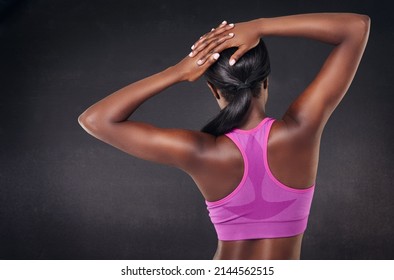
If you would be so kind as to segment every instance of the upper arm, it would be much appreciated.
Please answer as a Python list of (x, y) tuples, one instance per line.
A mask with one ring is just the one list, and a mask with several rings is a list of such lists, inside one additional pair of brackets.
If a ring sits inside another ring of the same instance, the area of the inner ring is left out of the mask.
[(213, 136), (201, 132), (178, 129), (166, 129), (160, 128), (144, 123), (129, 121), (122, 121), (124, 122), (106, 124), (102, 123), (97, 124), (95, 120), (90, 120), (80, 117), (79, 122), (86, 131), (95, 137), (129, 154), (139, 158), (155, 162), (174, 166), (187, 171), (192, 169), (197, 164), (207, 146), (214, 143)]
[(327, 121), (334, 110), (342, 99), (349, 87), (355, 75), (368, 39), (369, 29), (369, 18), (366, 16), (361, 20), (343, 28), (349, 28), (351, 36), (347, 37), (344, 41), (334, 47), (316, 77), (291, 105), (283, 117), (283, 119), (288, 125), (291, 124), (309, 132), (315, 135), (320, 135)]

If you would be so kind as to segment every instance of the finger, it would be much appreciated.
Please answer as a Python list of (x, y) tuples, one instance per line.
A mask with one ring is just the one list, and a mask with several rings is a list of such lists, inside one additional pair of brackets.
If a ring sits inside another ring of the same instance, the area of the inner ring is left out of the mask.
[(199, 53), (205, 51), (205, 53), (210, 52), (215, 47), (219, 45), (228, 39), (230, 39), (235, 36), (233, 32), (226, 34), (221, 33), (218, 35), (209, 39), (210, 40), (205, 40), (204, 42), (199, 44), (189, 55), (190, 57), (194, 57), (195, 56)]
[(225, 20), (219, 25), (217, 26), (220, 27), (221, 27), (226, 25), (227, 23), (227, 21)]
[(231, 39), (235, 36), (232, 36), (225, 40), (220, 44), (218, 44), (209, 52), (213, 53), (216, 52), (220, 53), (224, 50), (235, 46), (229, 39)]
[(204, 37), (206, 39), (210, 38), (213, 34), (220, 34), (223, 29), (223, 26), (224, 28), (227, 24), (227, 21), (223, 21), (222, 23), (218, 25), (216, 29), (214, 28), (211, 29), (210, 32), (207, 33), (200, 37), (201, 40)]
[(198, 46), (200, 44), (204, 43), (205, 41), (210, 39), (224, 32), (233, 28), (234, 26), (234, 24), (232, 22), (231, 24), (225, 25), (221, 25), (216, 29), (212, 28), (211, 32), (209, 32), (200, 37), (201, 38), (197, 41), (195, 43), (192, 47), (192, 50), (195, 50)]
[(216, 53), (212, 54), (203, 62), (202, 63), (200, 59), (197, 64), (200, 66), (202, 66), (204, 63), (206, 67), (208, 67), (213, 64), (213, 63), (217, 61), (217, 60), (220, 56), (220, 54), (219, 53)]
[[(200, 37), (200, 39), (195, 42), (192, 46), (191, 48), (193, 51), (196, 50), (199, 45), (203, 43), (207, 40), (211, 39), (211, 38), (220, 34), (224, 32), (233, 28), (234, 26), (234, 24), (233, 23), (229, 24), (228, 25), (226, 21), (224, 21), (217, 27), (219, 28), (214, 29), (214, 28), (209, 32)], [(195, 54), (197, 54), (199, 50), (197, 50)]]
[(228, 25), (222, 26), (216, 29), (211, 29), (213, 30), (209, 33), (207, 35), (204, 39), (205, 40), (209, 40), (213, 38), (218, 36), (218, 35), (222, 34), (228, 30), (232, 29), (234, 26), (234, 24), (230, 24)]
[(201, 46), (196, 49), (197, 52), (197, 50), (200, 52), (207, 50), (207, 49), (211, 50), (213, 46), (218, 45), (226, 40), (231, 38), (234, 37), (234, 33), (230, 32), (232, 33), (222, 33), (205, 41)]
[[(227, 21), (223, 21), (220, 25), (219, 24), (217, 28), (219, 28), (225, 26), (227, 23)], [(215, 28), (213, 28), (212, 27), (211, 32), (215, 30)], [(207, 34), (209, 34), (208, 32)], [(201, 37), (200, 38), (201, 40)]]
[(197, 63), (197, 64), (202, 65), (209, 57), (213, 53), (217, 53), (229, 47), (223, 43), (234, 36), (234, 33), (229, 33), (229, 34), (217, 39), (212, 41), (207, 47), (199, 53), (200, 57), (198, 62)]
[(230, 33), (228, 34), (223, 36), (219, 38), (212, 39), (209, 44), (207, 42), (207, 45), (199, 52), (200, 58), (200, 59), (204, 61), (207, 57), (213, 53), (219, 52), (224, 49), (230, 47), (226, 44), (224, 44), (224, 42), (234, 37), (234, 33)]
[(230, 58), (229, 62), (230, 66), (232, 66), (248, 51), (248, 47), (244, 45), (243, 45), (238, 48), (238, 49)]

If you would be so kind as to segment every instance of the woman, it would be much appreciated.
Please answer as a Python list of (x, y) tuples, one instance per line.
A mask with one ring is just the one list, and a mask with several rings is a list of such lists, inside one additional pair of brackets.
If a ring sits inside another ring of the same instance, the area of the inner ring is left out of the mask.
[[(143, 159), (174, 166), (183, 170), (193, 178), (206, 201), (211, 218), (218, 235), (218, 246), (214, 259), (299, 259), (302, 239), (306, 226), (314, 189), (318, 163), (320, 139), (326, 122), (345, 94), (353, 79), (368, 40), (370, 21), (369, 16), (349, 13), (317, 13), (258, 19), (235, 24), (223, 23), (200, 38), (192, 47), (192, 52), (178, 63), (156, 74), (122, 88), (88, 108), (78, 119), (82, 127), (93, 136), (132, 155)], [(299, 36), (332, 44), (333, 48), (314, 80), (292, 103), (281, 119), (276, 120), (266, 116), (265, 109), (268, 93), (268, 76), (270, 69), (267, 51), (261, 37), (268, 36)], [(209, 87), (222, 110), (201, 132), (178, 129), (164, 129), (127, 119), (142, 103), (167, 88), (182, 81), (194, 81), (205, 73)]]

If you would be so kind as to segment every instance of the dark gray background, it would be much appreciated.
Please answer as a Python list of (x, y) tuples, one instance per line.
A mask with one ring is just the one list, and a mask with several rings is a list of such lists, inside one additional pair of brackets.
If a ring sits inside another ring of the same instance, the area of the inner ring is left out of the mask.
[[(352, 12), (368, 14), (372, 20), (370, 39), (356, 76), (345, 98), (331, 118), (323, 135), (317, 185), (309, 222), (303, 245), (302, 259), (392, 259), (394, 255), (393, 226), (393, 176), (392, 171), (393, 149), (392, 116), (394, 28), (389, 6), (380, 1), (184, 1), (68, 0), (6, 1), (2, 0), (0, 14), (0, 83), (1, 87), (0, 108), (0, 259), (211, 259), (216, 248), (216, 236), (207, 214), (204, 201), (191, 179), (179, 170), (134, 158), (90, 136), (78, 125), (77, 117), (89, 106), (118, 89), (176, 63), (190, 52), (190, 47), (198, 37), (225, 20), (237, 22), (258, 18), (310, 12)], [(266, 39), (272, 63), (268, 112), (272, 117), (280, 117), (290, 103), (311, 81), (331, 49), (329, 45), (305, 39), (272, 37)], [(150, 100), (136, 112), (135, 118), (164, 127), (198, 129), (219, 110), (203, 81), (176, 85)]]

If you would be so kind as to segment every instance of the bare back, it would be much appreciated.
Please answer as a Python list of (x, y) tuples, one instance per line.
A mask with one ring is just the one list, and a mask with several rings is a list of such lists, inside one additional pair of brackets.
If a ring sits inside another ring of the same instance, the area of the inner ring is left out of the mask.
[(295, 260), (300, 259), (301, 249), (303, 234), (301, 234), (296, 236), (283, 238), (267, 239), (242, 240), (238, 241), (218, 241), (218, 247), (213, 259), (218, 260), (256, 260), (260, 259), (265, 260)]
[[(178, 129), (165, 129), (128, 119), (142, 103), (171, 86), (182, 81), (196, 81), (216, 60), (219, 54), (211, 54), (232, 47), (239, 47), (230, 60), (230, 65), (239, 60), (241, 56), (256, 45), (260, 37), (269, 36), (297, 36), (311, 39), (334, 45), (333, 49), (314, 79), (304, 91), (295, 98), (282, 118), (274, 123), (269, 135), (267, 147), (268, 166), (275, 178), (284, 185), (297, 189), (305, 189), (315, 182), (318, 163), (320, 140), (324, 127), (332, 113), (345, 95), (355, 75), (368, 40), (370, 21), (369, 16), (349, 13), (318, 13), (294, 15), (271, 18), (262, 18), (233, 25), (222, 23), (219, 27), (204, 35), (194, 44), (192, 53), (175, 65), (168, 68), (161, 72), (131, 84), (113, 93), (90, 107), (78, 117), (78, 121), (89, 134), (125, 152), (139, 158), (176, 167), (188, 173), (194, 180), (207, 201), (213, 201), (223, 198), (234, 190), (240, 182), (244, 170), (242, 155), (234, 143), (224, 136), (217, 137), (203, 132)], [(271, 258), (290, 259), (299, 259), (302, 238), (302, 234), (292, 237), (269, 239), (226, 241), (219, 241), (219, 246), (214, 258), (259, 259)], [(252, 111), (243, 128), (253, 128), (261, 119), (264, 110)], [(231, 29), (232, 35), (226, 33)]]
[[(281, 121), (275, 121), (269, 133), (267, 150), (269, 166), (276, 179), (287, 186), (302, 189), (308, 188), (315, 183), (318, 158), (319, 142), (310, 142), (309, 145), (300, 145), (299, 141), (295, 138), (297, 134), (288, 130), (286, 125)], [(216, 142), (217, 144), (216, 148), (209, 151), (211, 156), (206, 169), (200, 171), (204, 174), (203, 179), (199, 178), (194, 178), (200, 190), (208, 201), (217, 201), (227, 196), (235, 190), (240, 184), (244, 171), (244, 161), (238, 147), (226, 136), (219, 136)], [(281, 238), (260, 239), (231, 241), (218, 241), (218, 247), (214, 257), (216, 259), (299, 259), (303, 234), (300, 234), (296, 236)], [(245, 127), (252, 128), (256, 126), (256, 121), (252, 121), (246, 123)]]

